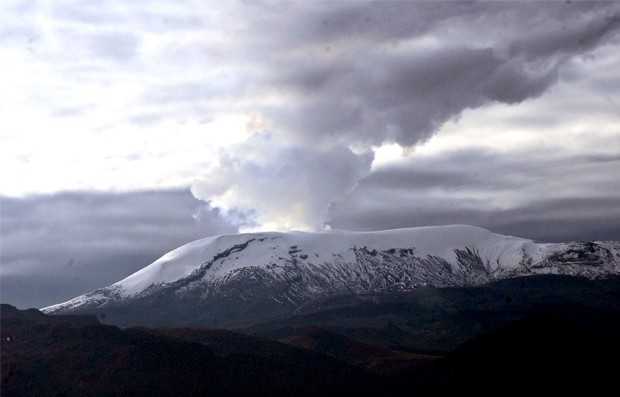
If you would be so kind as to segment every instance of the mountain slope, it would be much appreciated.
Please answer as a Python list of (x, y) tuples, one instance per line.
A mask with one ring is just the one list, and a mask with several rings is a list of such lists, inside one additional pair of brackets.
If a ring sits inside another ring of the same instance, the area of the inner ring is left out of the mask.
[(491, 332), (501, 327), (540, 312), (554, 312), (562, 308), (578, 308), (581, 312), (602, 311), (620, 316), (620, 277), (615, 276), (603, 279), (591, 280), (580, 277), (553, 275), (537, 275), (529, 277), (505, 279), (474, 287), (454, 287), (442, 288), (422, 287), (409, 292), (340, 296), (324, 299), (305, 306), (295, 314), (287, 317), (254, 325), (243, 331), (251, 334), (284, 341), (306, 334), (305, 329), (315, 327), (371, 345), (393, 350), (421, 353), (444, 354), (479, 334)]
[(596, 278), (620, 273), (620, 244), (613, 242), (538, 244), (530, 240), (496, 234), (481, 228), (461, 225), (401, 229), (375, 232), (262, 233), (216, 236), (190, 243), (168, 253), (150, 265), (112, 285), (44, 309), (48, 313), (96, 313), (105, 315), (105, 321), (123, 325), (180, 325), (241, 326), (289, 315), (318, 300), (331, 296), (410, 291), (423, 286), (440, 287), (480, 285), (494, 280), (539, 274), (565, 274)]

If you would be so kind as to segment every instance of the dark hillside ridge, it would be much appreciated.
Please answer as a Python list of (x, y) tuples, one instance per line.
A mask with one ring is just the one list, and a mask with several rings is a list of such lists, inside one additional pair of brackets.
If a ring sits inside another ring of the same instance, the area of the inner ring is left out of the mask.
[(296, 315), (279, 320), (255, 325), (244, 330), (248, 333), (278, 339), (285, 339), (298, 335), (300, 329), (310, 326), (319, 327), (365, 343), (390, 349), (419, 353), (444, 354), (477, 335), (495, 330), (505, 325), (538, 312), (551, 311), (558, 307), (572, 307), (620, 314), (620, 278), (616, 277), (600, 280), (591, 280), (577, 277), (544, 275), (503, 280), (476, 287), (439, 288), (421, 288), (408, 293), (357, 295), (335, 297), (307, 306)]
[(399, 395), (404, 392), (439, 395), (447, 393), (494, 395), (503, 390), (521, 393), (582, 391), (591, 395), (602, 395), (617, 386), (617, 360), (620, 355), (620, 318), (617, 311), (585, 309), (581, 306), (552, 306), (503, 325), (493, 331), (480, 333), (442, 357), (387, 350), (315, 327), (299, 329), (296, 337), (288, 339), (288, 343), (298, 345), (301, 349), (277, 342), (223, 330), (195, 329), (124, 329), (66, 318), (48, 317), (34, 311), (21, 311), (4, 304), (0, 309), (1, 335), (1, 390), (3, 396), (36, 397), (59, 396), (202, 396), (261, 395), (269, 396), (362, 395)]
[[(1, 384), (2, 396), (66, 396), (204, 396), (244, 395), (285, 396), (292, 395), (311, 396), (334, 391), (340, 393), (351, 392), (360, 393), (373, 390), (373, 378), (359, 369), (329, 357), (275, 342), (234, 334), (228, 331), (215, 332), (214, 343), (207, 342), (213, 337), (208, 332), (198, 339), (168, 330), (122, 329), (113, 326), (97, 324), (79, 317), (46, 316), (34, 310), (20, 311), (8, 305), (2, 305), (0, 309), (1, 339)], [(225, 352), (226, 346), (230, 346), (232, 350)]]

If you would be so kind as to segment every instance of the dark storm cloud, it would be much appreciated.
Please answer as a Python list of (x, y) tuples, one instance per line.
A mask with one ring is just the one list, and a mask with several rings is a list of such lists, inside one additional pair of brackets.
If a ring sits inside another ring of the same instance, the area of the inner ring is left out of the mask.
[(601, 41), (610, 36), (620, 27), (620, 15), (616, 8), (612, 12), (603, 14), (597, 18), (590, 20), (581, 16), (582, 21), (578, 21), (573, 25), (563, 24), (561, 29), (555, 31), (545, 32), (545, 34), (534, 34), (516, 41), (510, 45), (510, 51), (512, 55), (524, 54), (531, 59), (559, 54), (572, 54), (584, 52), (598, 45)]
[(337, 228), (367, 230), (439, 224), (471, 224), (489, 228), (494, 231), (547, 241), (602, 239), (620, 239), (620, 180), (615, 176), (620, 166), (620, 156), (607, 154), (560, 156), (542, 152), (518, 152), (509, 157), (490, 151), (469, 150), (411, 159), (392, 166), (379, 168), (361, 180), (350, 195), (330, 208), (330, 225)]
[(541, 183), (563, 183), (562, 189), (569, 189), (574, 186), (584, 186), (588, 181), (599, 184), (597, 193), (615, 193), (620, 186), (620, 182), (612, 171), (620, 166), (620, 155), (604, 153), (566, 156), (550, 154), (543, 150), (535, 151), (515, 150), (509, 157), (492, 150), (476, 149), (443, 152), (432, 156), (419, 156), (390, 165), (378, 168), (360, 182), (359, 188), (413, 190), (437, 189), (444, 190), (459, 190), (465, 188), (475, 191), (488, 190), (492, 191), (513, 190), (537, 189)]
[[(332, 142), (336, 138), (345, 143), (379, 144), (388, 141), (410, 146), (428, 138), (446, 121), (469, 109), (495, 102), (514, 104), (539, 96), (558, 80), (560, 70), (572, 57), (581, 55), (616, 37), (620, 26), (619, 5), (611, 3), (568, 4), (557, 2), (529, 4), (489, 3), (348, 2), (336, 7), (289, 7), (277, 12), (272, 8), (256, 8), (262, 27), (273, 40), (257, 43), (257, 49), (270, 44), (273, 61), (266, 66), (277, 73), (267, 81), (290, 95), (287, 106), (267, 107), (263, 110), (286, 129), (314, 141), (320, 135)], [(296, 23), (297, 17), (304, 18), (304, 23)]]
[(481, 226), (497, 233), (529, 238), (543, 242), (557, 242), (587, 240), (620, 240), (620, 211), (618, 204), (620, 197), (607, 198), (600, 197), (583, 199), (578, 198), (568, 199), (555, 199), (509, 209), (489, 208), (481, 203), (475, 208), (464, 208), (469, 204), (455, 200), (442, 203), (445, 205), (426, 205), (417, 207), (413, 205), (402, 205), (398, 208), (378, 207), (373, 209), (360, 211), (348, 208), (337, 215), (331, 222), (335, 227), (358, 230), (376, 230), (416, 226), (455, 224), (464, 224)]
[[(271, 32), (282, 41), (296, 44), (333, 42), (351, 39), (361, 39), (376, 41), (413, 37), (430, 32), (439, 27), (448, 28), (447, 23), (459, 26), (459, 34), (463, 24), (477, 24), (470, 28), (483, 31), (496, 31), (501, 30), (503, 35), (517, 30), (526, 35), (558, 25), (566, 27), (572, 23), (588, 21), (595, 15), (606, 9), (613, 9), (616, 5), (612, 2), (516, 2), (446, 1), (424, 2), (400, 1), (347, 1), (333, 4), (328, 7), (316, 2), (257, 2), (245, 3), (248, 18), (252, 19), (253, 27), (261, 26)], [(305, 24), (298, 23), (302, 17), (305, 17)]]
[(304, 91), (295, 108), (279, 108), (270, 110), (273, 117), (295, 130), (312, 137), (317, 135), (344, 136), (344, 142), (359, 142), (377, 144), (388, 141), (411, 145), (431, 136), (444, 122), (467, 108), (477, 107), (492, 101), (516, 103), (543, 93), (557, 78), (557, 69), (553, 67), (531, 72), (519, 61), (504, 60), (496, 56), (491, 49), (452, 48), (425, 51), (424, 55), (414, 54), (386, 56), (382, 54), (373, 54), (349, 69), (328, 67), (322, 70), (296, 72), (288, 78), (294, 91)]
[(48, 305), (118, 280), (145, 266), (166, 252), (192, 240), (215, 234), (233, 233), (239, 230), (216, 210), (193, 198), (189, 192), (175, 190), (126, 193), (93, 193), (77, 192), (16, 198), (0, 197), (0, 207), (2, 218), (0, 233), (2, 248), (0, 255), (0, 281), (2, 285), (2, 300), (22, 307)]

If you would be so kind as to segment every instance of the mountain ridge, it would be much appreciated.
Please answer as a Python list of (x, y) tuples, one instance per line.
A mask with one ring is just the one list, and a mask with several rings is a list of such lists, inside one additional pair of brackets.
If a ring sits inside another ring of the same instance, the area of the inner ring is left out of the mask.
[(166, 254), (148, 266), (118, 282), (62, 303), (42, 309), (45, 313), (121, 313), (131, 325), (130, 313), (139, 309), (174, 316), (179, 312), (185, 313), (186, 320), (198, 315), (200, 324), (215, 326), (241, 325), (289, 314), (309, 302), (328, 296), (355, 294), (410, 291), (420, 287), (474, 286), (501, 279), (540, 274), (563, 274), (594, 278), (620, 274), (620, 243), (613, 242), (536, 243), (528, 239), (497, 234), (482, 228), (464, 225), (450, 225), (363, 232), (330, 231), (317, 233), (303, 232), (278, 233), (273, 232), (215, 236), (191, 242)]

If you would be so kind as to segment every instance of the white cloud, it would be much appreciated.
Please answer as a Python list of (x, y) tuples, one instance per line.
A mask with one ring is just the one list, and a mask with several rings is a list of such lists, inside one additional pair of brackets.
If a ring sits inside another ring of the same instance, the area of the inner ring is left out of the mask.
[[(197, 198), (210, 201), (213, 206), (228, 211), (238, 210), (255, 211), (255, 222), (259, 229), (274, 229), (278, 230), (297, 229), (321, 229), (331, 203), (342, 197), (354, 187), (357, 181), (369, 172), (373, 154), (368, 153), (357, 155), (347, 148), (337, 147), (326, 149), (308, 147), (280, 143), (267, 134), (257, 134), (246, 142), (230, 147), (220, 155), (219, 165), (202, 176), (192, 187), (192, 191)], [(255, 224), (249, 227), (256, 230)]]
[[(0, 16), (0, 61), (2, 65), (0, 103), (0, 154), (1, 194), (16, 196), (72, 190), (129, 190), (188, 186), (198, 171), (210, 165), (219, 148), (241, 141), (248, 136), (248, 125), (256, 116), (232, 102), (223, 100), (222, 94), (235, 91), (238, 83), (235, 77), (223, 78), (224, 63), (214, 68), (212, 57), (199, 55), (220, 49), (219, 26), (203, 27), (203, 23), (217, 21), (217, 12), (197, 4), (174, 7), (168, 2), (154, 2), (147, 5), (131, 5), (124, 2), (107, 2), (94, 6), (78, 1), (43, 1), (36, 4), (27, 2), (3, 3)], [(205, 101), (204, 91), (187, 101), (176, 99), (168, 104), (150, 100), (149, 93), (156, 92), (165, 95), (166, 87), (182, 86), (195, 87), (198, 82), (214, 87), (216, 96), (212, 101)], [(183, 53), (183, 47), (197, 43), (189, 52)]]

